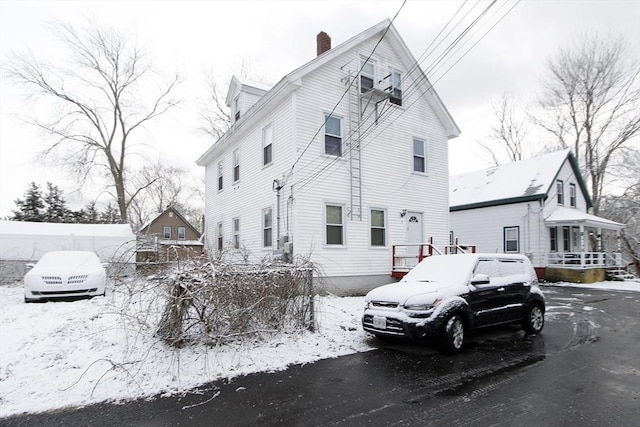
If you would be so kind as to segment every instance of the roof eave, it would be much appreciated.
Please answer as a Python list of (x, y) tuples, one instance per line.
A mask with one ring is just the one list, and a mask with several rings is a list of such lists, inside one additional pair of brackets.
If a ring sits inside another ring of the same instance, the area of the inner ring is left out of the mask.
[(494, 200), (461, 205), (454, 206), (450, 206), (449, 210), (452, 212), (481, 208), (505, 205), (528, 202), (535, 201), (539, 201), (544, 199), (544, 194), (537, 194), (533, 195), (511, 198), (499, 199)]

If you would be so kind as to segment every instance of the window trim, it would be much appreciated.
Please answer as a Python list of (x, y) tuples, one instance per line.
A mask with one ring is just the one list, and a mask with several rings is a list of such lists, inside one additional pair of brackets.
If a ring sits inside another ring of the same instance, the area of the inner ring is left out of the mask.
[[(262, 209), (262, 248), (273, 248), (273, 207), (269, 207)], [(267, 228), (266, 220), (267, 218), (265, 213), (269, 212), (271, 222)], [(268, 245), (266, 244), (267, 230), (269, 230), (270, 241)]]
[[(186, 226), (177, 226), (177, 240), (186, 240)], [(182, 238), (181, 235), (181, 230), (182, 232)]]
[[(172, 236), (172, 227), (170, 226), (163, 226), (163, 232), (162, 230), (163, 239), (165, 239), (170, 240)], [(167, 232), (168, 230), (168, 234)]]
[(235, 216), (232, 220), (232, 235), (233, 241), (232, 239), (233, 246), (235, 249), (239, 249), (240, 245), (240, 218)]
[[(386, 209), (378, 208), (370, 208), (369, 213), (370, 242), (369, 240), (370, 247), (375, 248), (386, 248), (388, 239), (387, 238), (387, 213)], [(383, 218), (383, 223), (382, 227), (373, 225), (373, 211), (382, 212)], [(382, 237), (383, 241), (381, 245), (379, 244), (374, 244), (373, 239), (373, 231), (382, 229)]]
[[(324, 245), (328, 247), (345, 247), (345, 239), (346, 235), (345, 230), (345, 205), (338, 203), (324, 203)], [(341, 222), (339, 225), (335, 224), (329, 224), (327, 216), (327, 207), (336, 207), (340, 208), (341, 212)], [(329, 226), (334, 227), (341, 227), (341, 243), (329, 243), (328, 240), (329, 235), (327, 231)]]
[[(510, 226), (508, 227), (503, 227), (503, 249), (504, 253), (520, 253), (520, 233), (519, 226)], [(516, 250), (508, 250), (508, 242), (511, 242), (515, 240), (507, 240), (507, 236), (508, 232), (515, 230), (516, 232), (516, 240), (515, 238), (516, 246)]]
[(576, 184), (570, 182), (569, 187), (569, 198), (570, 206), (574, 208), (578, 207), (577, 206), (577, 199)]
[[(344, 132), (343, 125), (343, 118), (334, 114), (326, 113), (326, 111), (323, 115), (324, 119), (323, 126), (324, 130), (323, 147), (323, 154), (327, 156), (337, 157), (338, 158), (343, 157)], [(339, 154), (336, 154), (327, 152), (327, 136), (339, 139)], [(327, 130), (327, 123), (330, 117), (339, 121), (340, 135), (330, 134)]]
[(550, 241), (549, 239), (550, 245), (550, 252), (558, 252), (558, 227), (550, 227), (549, 230), (549, 235)]
[[(426, 139), (421, 138), (417, 137), (412, 137), (412, 173), (427, 175), (428, 171), (427, 163), (428, 159), (427, 152), (427, 143)], [(416, 154), (415, 145), (416, 141), (422, 143), (423, 153), (422, 157)], [(423, 171), (416, 170), (416, 166), (415, 162), (417, 158), (421, 158), (423, 161)]]
[(223, 222), (218, 222), (217, 227), (217, 248), (218, 252), (222, 251), (224, 246), (223, 235)]
[(218, 162), (218, 175), (217, 179), (218, 183), (217, 184), (218, 188), (218, 192), (219, 192), (223, 191), (224, 185), (224, 165), (223, 161), (219, 161), (221, 162)]
[(556, 180), (556, 193), (557, 191), (556, 200), (558, 205), (564, 205), (564, 182), (561, 180)]
[[(368, 91), (377, 87), (377, 63), (374, 59), (361, 56), (360, 61), (360, 74), (359, 79), (360, 93), (364, 93)], [(371, 79), (372, 83), (372, 87), (364, 89), (362, 82), (363, 77), (368, 78), (366, 79)], [(365, 64), (371, 63), (373, 69), (373, 75), (365, 74)]]
[[(390, 75), (389, 82), (390, 94), (389, 103), (398, 106), (402, 106), (403, 98), (402, 99), (403, 92), (402, 88), (403, 72), (395, 68), (390, 67)], [(399, 77), (399, 88), (397, 90), (401, 93), (399, 97), (394, 96), (396, 90), (394, 79), (394, 74), (397, 74)], [(394, 102), (395, 99), (399, 102)]]
[(238, 121), (241, 115), (240, 108), (240, 94), (239, 94), (235, 96), (233, 101), (234, 103), (234, 121)]
[(239, 148), (238, 148), (233, 151), (233, 183), (235, 184), (240, 181), (240, 161)]
[[(271, 165), (273, 162), (273, 125), (274, 124), (270, 123), (264, 127), (263, 126), (262, 133), (262, 166), (265, 167)], [(269, 147), (268, 153), (269, 151), (269, 158), (267, 162), (266, 151)], [(267, 135), (271, 138), (267, 141)]]

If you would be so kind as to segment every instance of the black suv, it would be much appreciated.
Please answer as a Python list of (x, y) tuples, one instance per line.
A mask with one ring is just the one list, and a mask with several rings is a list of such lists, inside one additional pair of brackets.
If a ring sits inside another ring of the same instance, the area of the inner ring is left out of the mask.
[(381, 338), (389, 337), (439, 342), (441, 349), (447, 353), (455, 353), (462, 348), (466, 335), (475, 329), (502, 324), (519, 323), (527, 334), (538, 334), (544, 327), (545, 300), (532, 265), (527, 257), (520, 255), (492, 254), (457, 254), (429, 256), (413, 268), (401, 281), (376, 288), (365, 296), (365, 308), (362, 322), (364, 330)]

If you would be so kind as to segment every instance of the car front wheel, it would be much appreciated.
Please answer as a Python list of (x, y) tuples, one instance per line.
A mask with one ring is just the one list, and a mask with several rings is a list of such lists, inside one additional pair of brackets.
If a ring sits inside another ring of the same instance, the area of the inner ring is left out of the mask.
[(541, 305), (539, 303), (535, 303), (530, 305), (526, 312), (523, 322), (522, 326), (524, 330), (527, 334), (537, 334), (541, 332), (543, 328), (544, 324), (544, 312)]
[(445, 324), (441, 339), (441, 350), (446, 353), (451, 354), (459, 352), (464, 344), (465, 336), (465, 328), (463, 320), (460, 315), (454, 314), (448, 318)]

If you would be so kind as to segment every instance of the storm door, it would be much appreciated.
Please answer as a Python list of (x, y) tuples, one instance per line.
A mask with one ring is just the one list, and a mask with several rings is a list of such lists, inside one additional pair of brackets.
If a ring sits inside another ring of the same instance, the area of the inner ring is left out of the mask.
[(422, 213), (414, 212), (408, 212), (406, 216), (407, 218), (407, 242), (410, 245), (407, 249), (407, 255), (414, 257), (407, 260), (408, 266), (412, 267), (416, 265), (418, 261), (418, 255), (420, 248), (419, 244), (423, 243)]

